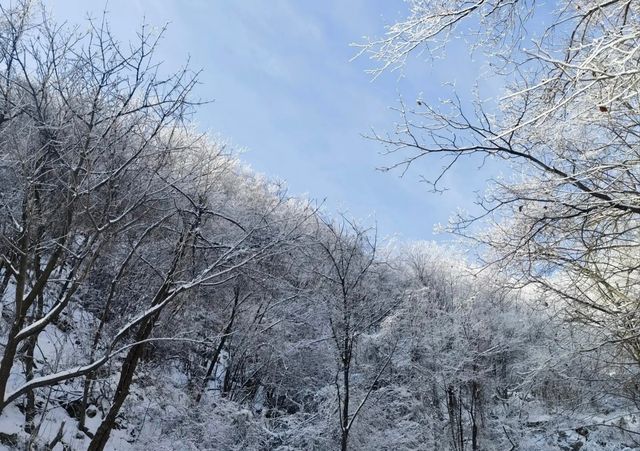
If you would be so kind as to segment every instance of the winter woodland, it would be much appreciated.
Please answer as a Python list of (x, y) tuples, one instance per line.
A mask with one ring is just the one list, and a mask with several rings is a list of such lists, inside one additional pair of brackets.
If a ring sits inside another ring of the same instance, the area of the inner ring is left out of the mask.
[[(546, 5), (536, 0), (407, 0), (408, 16), (355, 46), (360, 58), (371, 58), (371, 77), (402, 69), (409, 60), (442, 53), (450, 41), (463, 35), (489, 62), (494, 76), (505, 82), (501, 98), (486, 99), (480, 85), (474, 98), (462, 98), (454, 88), (443, 102), (401, 101), (397, 107), (398, 122), (369, 136), (379, 142), (390, 171), (413, 171), (418, 159), (443, 168), (430, 185), (435, 190), (460, 161), (472, 158), (496, 161), (509, 170), (491, 180), (478, 200), (479, 214), (455, 213), (445, 231), (459, 237), (459, 246), (383, 240), (370, 223), (327, 212), (320, 203), (288, 195), (285, 187), (246, 168), (231, 147), (194, 127), (196, 71), (160, 65), (153, 55), (162, 37), (142, 25), (136, 42), (119, 42), (110, 31), (108, 15), (81, 28), (54, 22), (38, 2), (0, 2), (0, 341), (0, 449), (59, 450), (640, 450), (640, 5), (639, 0), (559, 0)], [(541, 8), (550, 20), (543, 28), (537, 21)]]

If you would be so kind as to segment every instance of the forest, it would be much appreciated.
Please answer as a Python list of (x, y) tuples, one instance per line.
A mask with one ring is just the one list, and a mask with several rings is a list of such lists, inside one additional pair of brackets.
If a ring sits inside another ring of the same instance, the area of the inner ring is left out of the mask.
[[(463, 160), (492, 161), (509, 170), (489, 180), (473, 214), (454, 211), (443, 232), (456, 236), (458, 245), (383, 239), (369, 222), (327, 210), (320, 201), (288, 194), (286, 186), (248, 168), (236, 150), (219, 137), (198, 130), (194, 116), (203, 101), (193, 95), (199, 73), (189, 67), (168, 68), (155, 58), (162, 35), (142, 25), (136, 42), (120, 42), (111, 31), (108, 15), (78, 27), (56, 22), (38, 1), (17, 0), (0, 4), (0, 450), (469, 450), (640, 450), (640, 0), (406, 0), (407, 16), (354, 46), (359, 58), (371, 58), (371, 77), (399, 70), (425, 52), (436, 56), (451, 40), (463, 37), (488, 58), (493, 75), (505, 83), (501, 98), (486, 99), (479, 84), (476, 97), (463, 99), (454, 88), (439, 104), (420, 99), (399, 102), (396, 123), (369, 136), (379, 143), (390, 172), (414, 171), (418, 161), (428, 161), (438, 170), (428, 186), (435, 192)], [(524, 39), (536, 45), (524, 50)]]

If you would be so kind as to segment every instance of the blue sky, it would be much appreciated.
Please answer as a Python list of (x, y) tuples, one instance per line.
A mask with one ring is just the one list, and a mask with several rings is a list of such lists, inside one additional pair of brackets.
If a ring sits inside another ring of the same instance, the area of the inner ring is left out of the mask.
[[(446, 180), (447, 192), (441, 195), (428, 192), (426, 185), (419, 183), (419, 175), (444, 164), (439, 160), (424, 161), (400, 179), (399, 173), (383, 173), (375, 170), (394, 161), (381, 155), (382, 145), (361, 137), (373, 128), (380, 132), (391, 130), (397, 117), (389, 108), (397, 103), (399, 94), (412, 103), (419, 94), (431, 100), (447, 95), (441, 84), (448, 81), (469, 87), (481, 74), (481, 64), (471, 61), (462, 40), (453, 45), (445, 61), (433, 68), (419, 59), (407, 69), (406, 78), (397, 73), (385, 74), (374, 81), (364, 71), (375, 64), (365, 57), (349, 62), (357, 51), (348, 44), (362, 41), (364, 36), (381, 36), (386, 24), (405, 16), (406, 4), (400, 0), (327, 0), (321, 1), (269, 0), (110, 0), (106, 7), (113, 30), (120, 40), (129, 40), (142, 21), (155, 26), (169, 25), (158, 54), (167, 70), (177, 69), (189, 56), (193, 69), (203, 69), (196, 95), (214, 101), (201, 108), (196, 117), (199, 128), (222, 136), (244, 152), (241, 158), (255, 170), (286, 182), (290, 193), (323, 200), (328, 213), (344, 212), (368, 224), (377, 223), (381, 237), (395, 236), (405, 239), (436, 239), (444, 242), (449, 237), (433, 236), (433, 224), (444, 223), (457, 207), (471, 208), (475, 190), (480, 189), (486, 177), (479, 174), (473, 161), (461, 167)], [(103, 0), (51, 0), (48, 4), (56, 19), (83, 24), (88, 13), (97, 18), (105, 7)]]

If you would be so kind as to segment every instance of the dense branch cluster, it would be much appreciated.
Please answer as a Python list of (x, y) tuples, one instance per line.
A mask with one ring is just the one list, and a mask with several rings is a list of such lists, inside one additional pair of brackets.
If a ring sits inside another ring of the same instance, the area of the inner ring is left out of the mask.
[[(392, 148), (416, 151), (400, 164), (433, 152), (458, 156), (479, 153), (505, 158), (523, 171), (515, 181), (498, 181), (483, 203), (494, 228), (475, 239), (501, 253), (485, 254), (506, 264), (480, 271), (453, 250), (426, 243), (380, 244), (374, 231), (345, 216), (330, 217), (312, 202), (288, 196), (281, 186), (246, 169), (222, 142), (198, 133), (190, 123), (196, 75), (187, 67), (167, 76), (153, 58), (161, 37), (141, 27), (137, 42), (124, 46), (113, 37), (105, 20), (91, 21), (86, 32), (55, 24), (42, 9), (26, 1), (0, 7), (0, 444), (16, 448), (85, 450), (170, 449), (288, 450), (365, 449), (550, 449), (560, 442), (577, 450), (587, 440), (637, 444), (637, 427), (622, 423), (638, 402), (637, 372), (624, 358), (640, 359), (636, 311), (635, 216), (638, 212), (635, 156), (636, 1), (610, 1), (593, 10), (588, 2), (569, 2), (534, 54), (524, 57), (510, 74), (515, 86), (499, 111), (484, 112), (479, 104), (470, 116), (463, 101), (449, 103), (447, 112), (427, 103), (404, 115), (400, 134), (383, 138)], [(507, 29), (520, 34), (534, 3), (513, 1), (414, 1), (408, 21), (390, 27), (388, 37), (365, 46), (389, 68), (403, 62), (413, 50), (455, 31), (459, 23), (479, 15), (479, 28), (493, 27), (481, 44), (517, 42), (514, 37), (499, 37)], [(558, 305), (580, 323), (565, 324), (555, 315)], [(547, 290), (521, 288), (521, 284), (533, 281)], [(551, 45), (568, 41), (567, 53)]]
[[(462, 158), (474, 155), (506, 161), (512, 175), (494, 180), (483, 197), (478, 200), (482, 212), (474, 216), (457, 216), (450, 225), (451, 231), (472, 238), (484, 251), (481, 258), (497, 265), (520, 284), (534, 283), (559, 300), (569, 317), (600, 329), (603, 342), (617, 342), (638, 362), (637, 290), (638, 218), (640, 211), (640, 174), (638, 138), (640, 88), (640, 3), (634, 0), (590, 1), (564, 1), (542, 6), (539, 2), (490, 0), (474, 2), (411, 1), (411, 17), (390, 27), (385, 37), (365, 44), (363, 49), (382, 62), (381, 70), (403, 63), (413, 50), (437, 46), (470, 27), (476, 33), (472, 38), (495, 71), (491, 75), (503, 79), (505, 90), (499, 99), (480, 101), (461, 100), (456, 94), (441, 105), (420, 100), (417, 108), (400, 107), (402, 120), (394, 134), (376, 136), (388, 146), (389, 152), (400, 156), (393, 165), (406, 168), (417, 159), (439, 153), (449, 159), (433, 186)], [(541, 29), (538, 21), (545, 17), (549, 25)], [(501, 45), (497, 45), (496, 32), (503, 35)], [(480, 233), (471, 224), (483, 223)]]

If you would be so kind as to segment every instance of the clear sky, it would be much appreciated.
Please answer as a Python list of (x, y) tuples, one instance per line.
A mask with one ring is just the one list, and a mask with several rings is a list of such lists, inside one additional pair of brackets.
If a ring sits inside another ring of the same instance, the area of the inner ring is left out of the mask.
[[(442, 166), (442, 161), (423, 162), (402, 178), (399, 173), (381, 173), (375, 168), (391, 164), (393, 160), (380, 154), (384, 147), (361, 136), (373, 128), (381, 132), (391, 130), (397, 115), (388, 108), (396, 104), (399, 94), (412, 103), (418, 95), (433, 99), (447, 95), (441, 86), (446, 81), (469, 87), (482, 73), (481, 64), (471, 61), (461, 40), (452, 47), (446, 60), (433, 69), (421, 61), (408, 69), (406, 78), (396, 72), (383, 75), (374, 81), (364, 71), (375, 64), (365, 57), (349, 62), (357, 51), (348, 44), (363, 41), (363, 36), (381, 36), (384, 26), (406, 15), (406, 4), (401, 0), (109, 0), (106, 6), (113, 31), (123, 41), (129, 40), (142, 21), (155, 26), (169, 25), (158, 55), (167, 70), (176, 69), (190, 57), (193, 69), (203, 69), (196, 95), (214, 101), (199, 110), (196, 119), (200, 128), (222, 136), (244, 152), (242, 159), (256, 171), (286, 182), (290, 193), (325, 201), (327, 213), (344, 212), (368, 224), (376, 222), (381, 236), (395, 235), (405, 239), (448, 239), (432, 235), (434, 223), (444, 223), (457, 206), (470, 208), (476, 190), (482, 186), (484, 180), (472, 162), (453, 173), (445, 183), (450, 190), (441, 195), (428, 192), (427, 186), (417, 181), (428, 165)], [(57, 20), (83, 24), (88, 14), (98, 18), (106, 5), (103, 0), (48, 0), (47, 4)]]

